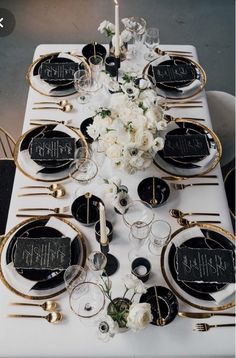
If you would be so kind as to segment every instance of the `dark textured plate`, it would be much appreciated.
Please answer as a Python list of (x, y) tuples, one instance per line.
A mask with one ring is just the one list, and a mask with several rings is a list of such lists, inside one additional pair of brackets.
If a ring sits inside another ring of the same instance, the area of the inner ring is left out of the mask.
[[(81, 223), (86, 226), (90, 226), (96, 223), (99, 219), (99, 202), (103, 203), (101, 199), (94, 195), (91, 196), (91, 198), (87, 199), (85, 195), (83, 195), (79, 197), (72, 203), (71, 212), (75, 219)], [(87, 208), (89, 202), (88, 220), (89, 219), (87, 222)]]
[(80, 129), (82, 133), (85, 137), (85, 138), (88, 143), (92, 143), (94, 141), (93, 138), (91, 138), (87, 132), (87, 127), (91, 124), (93, 124), (93, 117), (90, 117), (86, 119), (81, 123), (80, 128)]
[[(173, 243), (169, 251), (168, 262), (171, 274), (177, 285), (187, 293), (196, 298), (209, 301), (214, 301), (213, 297), (209, 294), (216, 292), (225, 288), (226, 284), (208, 283), (187, 282), (179, 281), (177, 278), (177, 273), (176, 264), (177, 260), (176, 253), (176, 247)], [(206, 235), (206, 237), (198, 237), (192, 238), (185, 241), (180, 247), (201, 248), (213, 248), (211, 249), (219, 248), (223, 248), (231, 250), (235, 249), (234, 245), (226, 238), (224, 236), (212, 231), (206, 230), (201, 231)], [(208, 235), (209, 239), (206, 239)]]
[[(178, 312), (178, 302), (176, 297), (168, 288), (161, 286), (156, 286), (156, 290), (159, 301), (161, 315), (165, 320), (165, 324), (168, 324), (172, 322), (176, 316)], [(159, 317), (159, 313), (158, 312), (156, 296), (154, 287), (147, 288), (147, 292), (140, 297), (140, 302), (146, 302), (150, 304), (151, 306), (151, 310), (153, 317), (151, 324), (158, 326), (157, 321)]]
[[(61, 137), (69, 137), (69, 135), (63, 132), (59, 131), (54, 131), (54, 128), (58, 125), (50, 124), (38, 127), (29, 132), (22, 141), (20, 145), (20, 151), (26, 150), (28, 149), (29, 150), (32, 139), (36, 137), (36, 136), (40, 138), (44, 136), (48, 138), (52, 137), (52, 135), (56, 134), (56, 136)], [(50, 163), (47, 161), (44, 162), (40, 161), (34, 161), (38, 164), (43, 167), (39, 172), (41, 173), (48, 174), (52, 174), (60, 172), (66, 170), (69, 166), (71, 162), (71, 161), (58, 161), (51, 161)], [(76, 146), (77, 148), (81, 147), (81, 143), (78, 139), (76, 142)]]
[[(12, 260), (14, 254), (16, 241), (18, 237), (23, 237), (27, 235), (34, 235), (31, 237), (40, 237), (45, 234), (49, 237), (57, 237), (59, 238), (63, 236), (58, 230), (45, 226), (49, 219), (40, 219), (29, 223), (21, 227), (14, 235), (8, 245), (6, 252), (6, 263), (9, 264)], [(42, 281), (37, 281), (31, 289), (40, 291), (41, 290), (46, 290), (51, 289), (63, 284), (64, 280), (64, 271), (54, 270), (43, 270), (43, 276), (39, 277), (40, 273), (36, 272), (37, 270), (27, 270), (32, 272), (25, 276), (25, 275), (25, 271), (19, 274), (30, 280), (35, 281), (36, 278), (42, 279)], [(71, 246), (71, 264), (78, 264), (80, 261), (82, 253), (82, 248), (81, 243), (78, 237), (72, 241)]]
[(157, 200), (157, 204), (155, 206), (151, 204), (151, 200), (153, 199), (153, 177), (150, 177), (146, 178), (140, 182), (137, 189), (140, 199), (150, 204), (154, 207), (158, 207), (164, 204), (167, 200), (169, 196), (170, 192), (170, 190), (168, 184), (163, 180), (157, 177), (154, 177), (155, 187), (155, 199)]

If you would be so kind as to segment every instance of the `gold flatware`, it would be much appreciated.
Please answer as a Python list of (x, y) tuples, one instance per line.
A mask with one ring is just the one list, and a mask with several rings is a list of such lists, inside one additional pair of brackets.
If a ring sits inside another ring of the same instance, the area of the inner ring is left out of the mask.
[(70, 206), (64, 206), (66, 207), (58, 208), (20, 208), (17, 210), (21, 212), (26, 211), (51, 211), (57, 214), (61, 214), (69, 212), (70, 208)]
[(26, 189), (41, 188), (47, 189), (51, 191), (55, 191), (59, 189), (64, 190), (65, 190), (63, 186), (60, 184), (58, 184), (54, 183), (56, 184), (52, 184), (49, 186), (26, 186), (19, 188), (22, 189)]
[(215, 312), (217, 313), (203, 312), (178, 312), (178, 316), (182, 317), (191, 318), (198, 318), (200, 319), (205, 318), (209, 318), (215, 316), (222, 316), (235, 317), (235, 313), (221, 313)]
[(159, 299), (157, 294), (157, 290), (155, 284), (154, 286), (155, 294), (157, 306), (158, 314), (159, 317), (156, 322), (159, 326), (164, 326), (165, 324), (165, 319), (162, 317), (160, 308)]
[(161, 102), (159, 103), (166, 104), (194, 104), (194, 103), (198, 104), (202, 104), (202, 101), (200, 100), (170, 100), (168, 99), (163, 102)]
[(90, 192), (86, 192), (88, 193), (85, 193), (85, 197), (87, 200), (87, 224), (89, 224), (89, 201), (92, 195)]
[(169, 105), (169, 106), (164, 104), (163, 105), (159, 105), (165, 110), (169, 110), (175, 108), (200, 108), (204, 107), (201, 105), (195, 104), (197, 105), (192, 104), (194, 105), (186, 104), (179, 104)]
[[(175, 181), (178, 181), (186, 179), (190, 179), (188, 177), (184, 178), (180, 177), (168, 176), (165, 176), (161, 177), (161, 179), (166, 180), (173, 181), (171, 180)], [(206, 178), (217, 178), (217, 175), (199, 175), (195, 177), (191, 177), (191, 179)]]
[(178, 184), (173, 184), (171, 185), (175, 188), (174, 189), (178, 190), (182, 190), (186, 188), (186, 187), (197, 186), (217, 186), (220, 184), (218, 183), (198, 183), (184, 184), (180, 184), (176, 183)]
[(55, 198), (59, 198), (63, 197), (66, 193), (64, 189), (60, 189), (56, 190), (51, 193), (31, 193), (19, 194), (18, 197), (31, 196), (32, 196), (49, 195), (54, 197)]
[(163, 56), (166, 55), (172, 55), (170, 54), (175, 55), (173, 54), (179, 55), (185, 57), (193, 57), (191, 52), (169, 50), (166, 50), (164, 51), (159, 48), (155, 48), (155, 52), (159, 55)]
[(68, 104), (60, 108), (58, 107), (34, 107), (31, 109), (36, 110), (47, 109), (60, 110), (64, 112), (70, 112), (73, 108), (74, 107), (70, 104)]
[(158, 202), (156, 198), (155, 187), (155, 177), (153, 177), (152, 184), (152, 191), (153, 197), (150, 201), (150, 204), (153, 206), (157, 205)]
[(56, 302), (54, 301), (46, 301), (42, 304), (30, 303), (16, 302), (10, 303), (10, 306), (37, 306), (42, 308), (42, 309), (46, 311), (53, 312), (58, 306)]
[(184, 218), (180, 218), (176, 220), (178, 221), (177, 222), (182, 226), (188, 227), (193, 224), (211, 223), (216, 223), (220, 224), (222, 222), (220, 221), (209, 220), (199, 221), (191, 221)]
[(235, 327), (236, 325), (236, 324), (224, 324), (210, 325), (206, 323), (198, 323), (200, 324), (196, 324), (194, 331), (205, 332), (211, 329), (211, 328), (226, 327)]
[(57, 323), (62, 320), (63, 315), (59, 312), (52, 312), (45, 316), (37, 315), (32, 315), (14, 314), (9, 314), (8, 317), (15, 318), (41, 318), (45, 319), (50, 323)]
[(205, 119), (201, 118), (186, 117), (182, 118), (176, 117), (171, 116), (171, 115), (166, 114), (165, 113), (164, 118), (168, 123), (172, 121), (174, 122), (175, 121), (179, 119), (187, 119), (201, 121), (205, 121)]
[(199, 215), (216, 216), (220, 216), (220, 214), (218, 213), (206, 213), (200, 212), (202, 213), (196, 212), (190, 212), (184, 213), (178, 209), (173, 209), (169, 210), (170, 215), (175, 218), (183, 218), (185, 216)]
[(34, 102), (34, 104), (53, 104), (63, 107), (71, 103), (68, 102), (68, 100), (62, 100), (58, 102), (47, 101), (39, 102)]
[[(42, 215), (39, 216), (47, 217), (56, 217), (61, 218), (59, 217), (64, 218), (73, 218), (73, 216), (69, 214), (64, 214), (60, 213), (58, 214), (52, 214)], [(38, 216), (40, 215), (33, 214), (16, 214), (16, 217), (28, 217), (35, 218), (40, 217)]]
[(56, 123), (60, 124), (69, 125), (72, 123), (72, 120), (59, 120), (43, 119), (31, 119), (30, 122), (30, 124), (38, 125), (39, 124), (35, 122), (39, 122), (42, 123), (47, 122)]

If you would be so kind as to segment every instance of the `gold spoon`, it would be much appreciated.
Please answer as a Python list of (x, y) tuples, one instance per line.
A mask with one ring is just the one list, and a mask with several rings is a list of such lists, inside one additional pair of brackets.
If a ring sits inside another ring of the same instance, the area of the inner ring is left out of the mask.
[(33, 193), (19, 194), (18, 197), (28, 196), (32, 196), (36, 195), (34, 196), (46, 195), (50, 195), (54, 197), (55, 198), (59, 198), (63, 197), (66, 193), (64, 189), (60, 189), (56, 190), (51, 193)]
[(44, 102), (34, 102), (34, 104), (53, 104), (58, 105), (62, 107), (67, 106), (65, 105), (71, 104), (67, 101), (69, 100), (64, 100), (66, 99), (62, 100), (58, 102), (42, 101)]
[(155, 177), (153, 177), (152, 185), (153, 197), (150, 201), (150, 203), (153, 207), (157, 205), (158, 202), (156, 198), (155, 187)]
[(182, 217), (178, 219), (177, 218), (177, 222), (182, 226), (188, 227), (193, 224), (209, 223), (221, 223), (221, 221), (190, 221)]
[(51, 184), (51, 185), (47, 187), (45, 186), (26, 186), (19, 188), (22, 189), (41, 188), (45, 188), (51, 190), (49, 191), (64, 190), (64, 187), (60, 184), (58, 184), (54, 183), (56, 184)]
[(159, 299), (157, 293), (156, 286), (154, 286), (156, 300), (158, 312), (158, 315), (159, 317), (156, 322), (158, 325), (163, 326), (165, 325), (165, 319), (162, 317), (160, 308)]
[(220, 216), (220, 214), (218, 213), (193, 213), (195, 212), (184, 213), (178, 209), (171, 209), (169, 212), (171, 216), (178, 219), (179, 218), (183, 218), (184, 216), (193, 215), (199, 215), (216, 216)]
[(169, 51), (164, 51), (158, 48), (157, 49), (156, 47), (155, 52), (158, 54), (162, 56), (167, 55), (171, 56), (172, 55), (184, 57), (193, 57), (189, 52), (177, 51), (173, 51), (167, 50)]
[(90, 192), (86, 192), (88, 193), (85, 193), (85, 197), (87, 200), (87, 224), (89, 224), (89, 201), (92, 195)]
[(59, 312), (52, 312), (45, 316), (33, 315), (29, 315), (13, 314), (9, 314), (8, 317), (15, 318), (42, 318), (46, 319), (49, 323), (57, 323), (62, 320), (63, 315)]
[(42, 304), (27, 303), (19, 302), (14, 302), (9, 304), (12, 306), (38, 306), (42, 308), (43, 310), (51, 312), (55, 310), (57, 307), (57, 303), (54, 301), (47, 301)]
[(68, 104), (60, 108), (54, 107), (34, 107), (31, 109), (35, 110), (44, 109), (49, 109), (60, 110), (64, 112), (70, 112), (73, 108), (74, 107), (70, 104)]

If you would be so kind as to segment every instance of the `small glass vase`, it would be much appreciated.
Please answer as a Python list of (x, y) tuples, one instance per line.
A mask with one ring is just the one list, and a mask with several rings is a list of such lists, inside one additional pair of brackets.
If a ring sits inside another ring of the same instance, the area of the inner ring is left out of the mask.
[[(126, 59), (126, 55), (128, 48), (128, 43), (123, 43), (123, 44), (120, 48), (120, 61), (124, 61)], [(115, 48), (110, 40), (109, 47), (109, 52), (110, 56), (115, 56)]]
[(110, 302), (107, 308), (107, 314), (111, 316), (113, 320), (117, 322), (119, 327), (119, 332), (121, 333), (126, 331), (130, 329), (126, 326), (126, 320), (128, 315), (129, 309), (132, 303), (129, 299), (125, 298), (117, 297)]

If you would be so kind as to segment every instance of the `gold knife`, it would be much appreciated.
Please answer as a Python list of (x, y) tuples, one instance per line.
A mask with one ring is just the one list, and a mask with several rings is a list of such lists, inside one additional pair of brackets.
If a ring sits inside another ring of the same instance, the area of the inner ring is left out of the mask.
[(217, 313), (203, 312), (178, 312), (178, 316), (182, 317), (193, 318), (198, 318), (200, 319), (205, 318), (209, 318), (213, 316), (228, 316), (235, 317), (235, 313), (221, 313), (215, 312)]
[(45, 217), (57, 217), (61, 218), (59, 217), (64, 218), (73, 218), (73, 215), (65, 214), (52, 214), (44, 215), (28, 214), (16, 214), (16, 217), (31, 217), (33, 218), (41, 216), (42, 218), (42, 216)]

